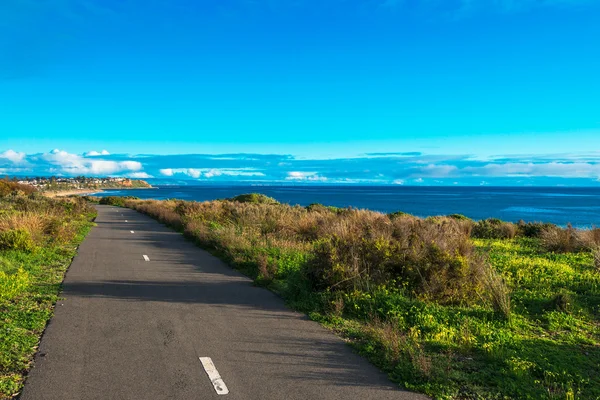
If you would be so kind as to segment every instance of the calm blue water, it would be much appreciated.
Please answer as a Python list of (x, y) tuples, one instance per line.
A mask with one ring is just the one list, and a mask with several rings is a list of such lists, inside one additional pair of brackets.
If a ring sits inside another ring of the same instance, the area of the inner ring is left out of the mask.
[(575, 226), (586, 227), (600, 224), (600, 188), (573, 188), (491, 187), (396, 187), (380, 186), (376, 187), (354, 186), (159, 186), (153, 189), (110, 190), (97, 195), (129, 195), (147, 199), (163, 199), (174, 198), (201, 201), (231, 197), (239, 194), (257, 192), (273, 197), (281, 202), (305, 206), (311, 203), (320, 203), (334, 206), (364, 208), (384, 212), (403, 211), (421, 217), (459, 213), (474, 219), (481, 219), (493, 217), (508, 221), (541, 221), (564, 225), (570, 222)]

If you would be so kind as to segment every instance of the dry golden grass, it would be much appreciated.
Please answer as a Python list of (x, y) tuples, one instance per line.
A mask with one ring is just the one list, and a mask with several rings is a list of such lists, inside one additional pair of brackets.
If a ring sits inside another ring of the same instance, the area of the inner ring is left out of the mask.
[(600, 229), (595, 227), (594, 229), (584, 230), (577, 230), (577, 240), (581, 246), (587, 250), (591, 250), (596, 248), (600, 246)]
[(550, 226), (543, 229), (540, 236), (544, 247), (549, 251), (563, 253), (585, 251), (591, 251), (600, 245), (600, 229), (579, 230), (569, 226), (565, 228), (561, 228), (556, 226)]
[(0, 216), (0, 232), (11, 230), (24, 230), (28, 232), (31, 238), (39, 242), (43, 236), (47, 225), (52, 218), (51, 214), (46, 213), (24, 212), (16, 212)]

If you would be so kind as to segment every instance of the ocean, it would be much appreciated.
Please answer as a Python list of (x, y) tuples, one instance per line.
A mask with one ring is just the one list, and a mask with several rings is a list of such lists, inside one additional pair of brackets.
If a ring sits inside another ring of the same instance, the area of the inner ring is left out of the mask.
[(600, 187), (448, 187), (364, 186), (244, 186), (238, 185), (184, 186), (160, 185), (152, 189), (108, 190), (97, 195), (136, 196), (143, 199), (176, 199), (202, 201), (226, 198), (245, 193), (258, 192), (274, 198), (281, 202), (304, 206), (314, 203), (340, 207), (351, 207), (374, 210), (386, 213), (400, 211), (423, 217), (438, 215), (461, 214), (477, 220), (493, 217), (515, 222), (520, 220), (531, 221), (548, 222), (564, 226), (569, 223), (579, 227), (588, 227), (600, 225)]

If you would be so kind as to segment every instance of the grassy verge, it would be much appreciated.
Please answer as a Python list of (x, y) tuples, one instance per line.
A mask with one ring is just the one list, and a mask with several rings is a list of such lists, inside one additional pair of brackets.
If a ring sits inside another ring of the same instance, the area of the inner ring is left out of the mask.
[[(363, 210), (339, 209), (314, 205), (305, 208), (282, 205), (262, 196), (243, 196), (234, 199), (201, 203), (178, 201), (149, 201), (114, 199), (115, 204), (133, 208), (173, 227), (254, 279), (256, 283), (277, 292), (292, 306), (334, 330), (402, 386), (441, 399), (600, 399), (600, 272), (598, 262), (599, 231), (578, 231), (545, 224), (511, 224), (496, 220), (473, 222), (459, 215), (421, 219), (400, 213), (387, 215)], [(113, 204), (109, 197), (104, 203)]]
[(21, 390), (41, 336), (52, 313), (57, 300), (64, 274), (76, 252), (77, 247), (91, 227), (96, 212), (82, 200), (72, 199), (55, 200), (31, 195), (15, 194), (0, 197), (0, 398), (11, 398)]

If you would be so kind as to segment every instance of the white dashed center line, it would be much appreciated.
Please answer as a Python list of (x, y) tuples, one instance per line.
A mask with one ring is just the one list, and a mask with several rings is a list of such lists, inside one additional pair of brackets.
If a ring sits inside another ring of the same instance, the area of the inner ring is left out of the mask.
[(133, 231), (129, 231), (133, 234), (136, 233), (132, 230)]
[(144, 260), (146, 261), (150, 261), (149, 257), (147, 255), (143, 255)]
[(216, 368), (211, 358), (209, 357), (199, 357), (200, 360), (206, 372), (218, 395), (225, 395), (229, 393), (228, 389)]

